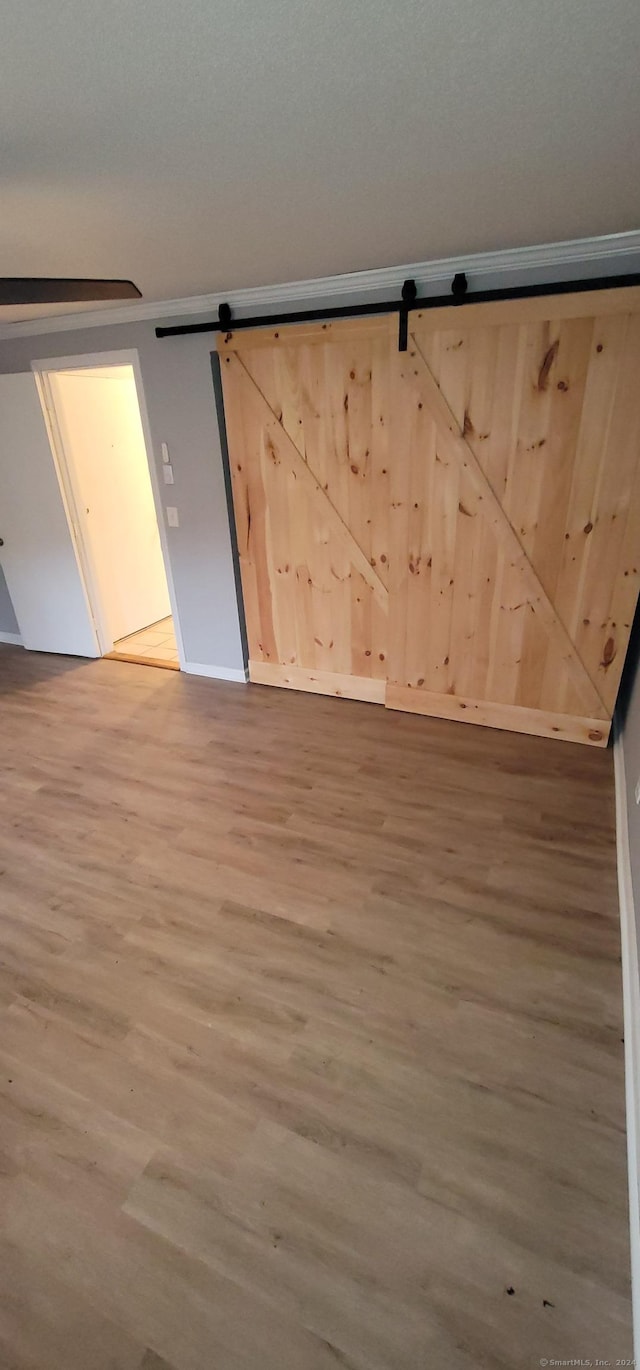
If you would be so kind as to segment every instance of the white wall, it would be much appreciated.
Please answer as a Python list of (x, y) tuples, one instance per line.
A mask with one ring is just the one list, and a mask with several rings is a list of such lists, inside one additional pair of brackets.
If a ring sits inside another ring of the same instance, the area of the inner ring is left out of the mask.
[(50, 373), (50, 386), (85, 539), (109, 639), (109, 644), (170, 614), (171, 609), (132, 366), (96, 370)]
[(625, 1071), (627, 1105), (627, 1138), (629, 1173), (629, 1199), (635, 1359), (640, 1359), (640, 976), (638, 968), (640, 963), (640, 806), (635, 803), (635, 789), (640, 777), (640, 612), (635, 619), (616, 715), (617, 740), (615, 745), (618, 872), (621, 918), (624, 1015)]
[(635, 803), (635, 787), (640, 778), (640, 621), (637, 620), (632, 634), (618, 712), (618, 723), (621, 733), (621, 744), (624, 755), (631, 866), (636, 916), (640, 925), (640, 806)]

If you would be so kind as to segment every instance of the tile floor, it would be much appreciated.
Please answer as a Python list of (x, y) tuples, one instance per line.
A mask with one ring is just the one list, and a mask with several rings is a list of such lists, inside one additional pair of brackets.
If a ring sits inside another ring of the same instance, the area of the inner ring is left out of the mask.
[(169, 616), (137, 632), (117, 641), (114, 645), (114, 652), (130, 654), (135, 656), (151, 658), (155, 661), (179, 662), (178, 652), (172, 616)]

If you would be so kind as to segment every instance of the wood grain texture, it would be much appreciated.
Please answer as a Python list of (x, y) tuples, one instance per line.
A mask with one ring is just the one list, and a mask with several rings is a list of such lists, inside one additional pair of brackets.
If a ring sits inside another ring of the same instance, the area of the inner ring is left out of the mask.
[[(459, 315), (459, 326), (439, 330), (417, 315), (415, 368), (405, 367), (442, 436), (435, 454), (444, 465), (447, 451), (456, 458), (466, 479), (447, 557), (436, 544), (422, 547), (421, 577), (428, 562), (431, 581), (446, 588), (431, 616), (439, 621), (437, 640), (446, 671), (425, 653), (425, 670), (416, 659), (415, 645), (406, 644), (407, 661), (395, 659), (389, 677), (415, 689), (421, 677), (423, 690), (548, 713), (611, 718), (640, 584), (637, 496), (640, 464), (640, 396), (636, 382), (640, 360), (640, 315), (619, 312), (620, 297), (604, 292), (597, 317), (582, 309), (562, 317), (552, 300), (546, 318), (515, 310), (493, 323), (494, 314)], [(451, 519), (443, 488), (432, 502), (432, 518)], [(419, 465), (422, 452), (400, 448), (405, 460)], [(484, 553), (474, 530), (479, 522), (485, 532)], [(628, 305), (636, 304), (636, 292), (628, 291)], [(490, 503), (478, 506), (480, 494)], [(418, 594), (412, 582), (406, 593)]]
[(338, 347), (249, 348), (246, 353), (225, 353), (221, 364), (226, 410), (231, 411), (230, 456), (235, 509), (239, 510), (238, 541), (251, 661), (382, 680), (386, 677), (388, 590), (386, 582), (387, 544), (387, 509), (384, 495), (386, 438), (373, 430), (384, 427), (370, 409), (374, 398), (378, 407), (384, 402), (371, 383), (374, 364), (387, 373), (387, 350), (366, 334)]
[[(640, 310), (640, 285), (592, 291), (585, 290), (570, 294), (547, 295), (481, 303), (468, 303), (461, 307), (453, 306), (458, 315), (460, 327), (466, 330), (487, 325), (540, 322), (559, 320), (591, 318), (601, 314), (618, 315)], [(411, 320), (417, 320), (421, 329), (438, 331), (451, 326), (452, 306), (443, 306), (424, 311), (419, 310), (409, 316)]]
[(458, 695), (432, 693), (396, 685), (390, 682), (386, 686), (385, 703), (388, 708), (412, 713), (421, 714), (549, 738), (556, 738), (604, 747), (608, 741), (611, 725), (600, 718), (580, 718), (569, 715), (488, 702)]
[[(399, 369), (400, 379), (416, 390), (435, 424), (438, 443), (449, 451), (459, 467), (466, 504), (459, 500), (457, 512), (464, 518), (478, 517), (487, 524), (499, 544), (517, 580), (526, 605), (539, 620), (556, 652), (556, 668), (563, 666), (586, 706), (603, 718), (607, 716), (604, 704), (547, 592), (514, 527), (464, 434), (464, 418), (462, 431), (445, 395), (439, 387), (412, 334), (413, 345), (406, 357), (400, 356)], [(467, 557), (465, 566), (458, 564), (464, 590), (477, 577), (472, 559)], [(463, 640), (470, 641), (475, 635), (475, 625), (471, 622), (464, 638), (452, 632), (452, 646), (461, 653)], [(451, 577), (452, 599), (460, 596), (460, 588), (454, 592), (455, 577)], [(557, 486), (546, 497), (557, 496)], [(450, 480), (457, 495), (460, 487)], [(467, 424), (473, 422), (467, 414)], [(547, 572), (547, 560), (542, 558)], [(545, 482), (540, 481), (541, 492)]]
[(544, 1357), (625, 1358), (631, 1354), (621, 1001), (611, 754), (303, 694), (207, 681), (107, 660), (86, 663), (0, 647), (0, 1138), (2, 1191), (0, 1361), (19, 1370), (420, 1370), (524, 1370)]
[(180, 670), (179, 662), (131, 653), (113, 651), (104, 654), (105, 659), (125, 661), (134, 664), (147, 665), (161, 669)]
[(249, 661), (249, 678), (254, 683), (342, 697), (349, 699), (384, 704), (388, 687), (385, 680), (326, 671), (309, 671), (299, 667), (288, 667), (270, 663)]
[[(336, 540), (375, 595), (382, 607), (386, 610), (388, 597), (385, 585), (362, 550), (359, 542), (332, 502), (323, 486), (315, 476), (310, 466), (273, 412), (262, 394), (252, 382), (241, 358), (230, 356), (225, 359), (226, 366), (237, 371), (240, 377), (241, 405), (246, 415), (256, 409), (255, 425), (261, 429), (264, 461), (267, 467), (285, 465), (285, 474), (296, 485), (302, 496), (310, 505), (313, 519), (328, 526), (329, 536)], [(271, 524), (277, 518), (278, 510), (275, 495), (266, 503)]]
[(417, 311), (410, 316), (411, 347), (400, 355), (392, 319), (338, 321), (242, 332), (220, 339), (239, 541), (252, 661), (286, 669), (271, 676), (290, 687), (293, 676), (389, 680), (386, 704), (411, 689), (411, 711), (452, 715), (516, 722), (533, 733), (600, 742), (608, 735), (640, 584), (640, 290), (630, 289)]
[(217, 348), (221, 356), (230, 351), (245, 353), (266, 348), (283, 351), (291, 347), (293, 339), (296, 347), (301, 344), (316, 346), (337, 340), (341, 345), (346, 341), (351, 344), (372, 338), (397, 339), (397, 319), (387, 315), (319, 322), (315, 321), (293, 325), (231, 330), (227, 333), (218, 335)]

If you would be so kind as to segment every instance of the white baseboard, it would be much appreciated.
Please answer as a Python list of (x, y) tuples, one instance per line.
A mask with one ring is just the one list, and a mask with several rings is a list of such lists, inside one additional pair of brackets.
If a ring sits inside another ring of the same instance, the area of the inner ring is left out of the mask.
[(0, 643), (4, 643), (8, 644), (22, 646), (22, 636), (18, 633), (0, 631)]
[(229, 668), (189, 662), (185, 662), (181, 669), (186, 673), (209, 678), (244, 683), (248, 681), (248, 672), (244, 669)]
[(614, 748), (617, 860), (621, 935), (624, 1022), (626, 1111), (629, 1189), (630, 1237), (633, 1321), (636, 1364), (640, 1355), (640, 983), (638, 961), (637, 930), (631, 872), (627, 795), (624, 754), (621, 736), (616, 729)]

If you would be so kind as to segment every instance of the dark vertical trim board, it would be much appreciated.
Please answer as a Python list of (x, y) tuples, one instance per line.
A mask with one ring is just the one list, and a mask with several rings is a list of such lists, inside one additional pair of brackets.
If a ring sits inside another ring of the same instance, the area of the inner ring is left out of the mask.
[(231, 543), (235, 585), (244, 667), (248, 668), (249, 656), (248, 641), (240, 569), (239, 553), (233, 505), (233, 498), (224, 406), (220, 361), (216, 351), (210, 354), (213, 385), (220, 441), (228, 520)]

